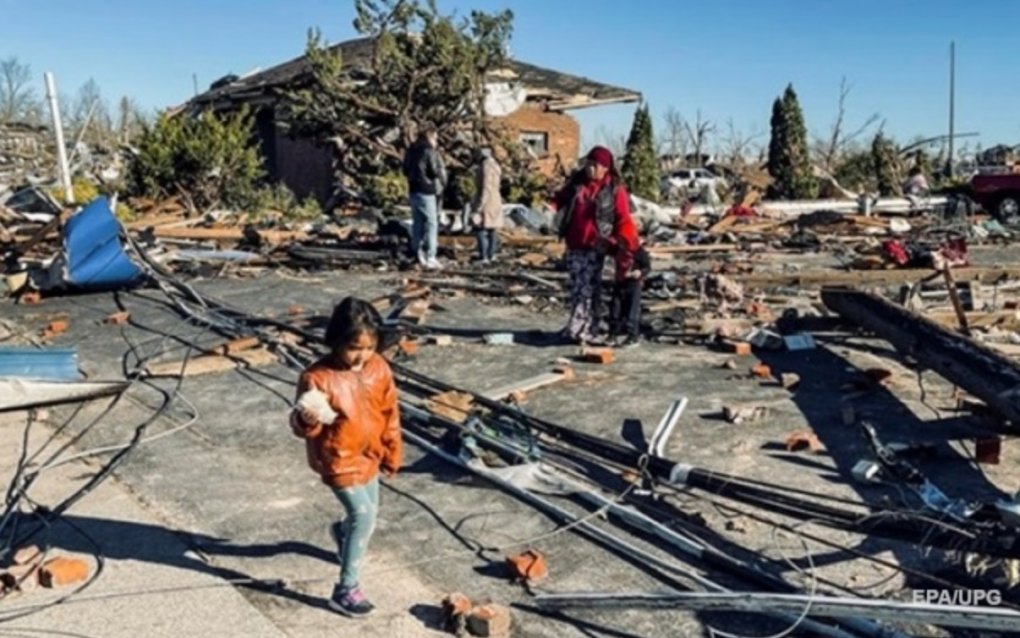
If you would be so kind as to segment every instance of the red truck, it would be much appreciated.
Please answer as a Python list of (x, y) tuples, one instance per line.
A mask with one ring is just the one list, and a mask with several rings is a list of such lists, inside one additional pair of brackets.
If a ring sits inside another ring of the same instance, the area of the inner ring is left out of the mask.
[(970, 181), (970, 195), (972, 199), (1001, 222), (1008, 225), (1020, 223), (1020, 173), (1012, 172), (1008, 173), (1000, 173), (976, 174)]

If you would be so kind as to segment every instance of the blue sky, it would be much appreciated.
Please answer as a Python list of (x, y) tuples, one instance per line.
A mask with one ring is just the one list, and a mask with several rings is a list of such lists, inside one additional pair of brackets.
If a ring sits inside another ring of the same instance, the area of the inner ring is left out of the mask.
[[(1016, 37), (1020, 3), (1007, 0), (942, 1), (705, 0), (515, 0), (438, 0), (441, 10), (499, 9), (509, 6), (516, 14), (512, 52), (521, 60), (639, 90), (649, 102), (657, 125), (670, 105), (691, 118), (698, 109), (722, 129), (730, 119), (740, 132), (767, 131), (771, 102), (791, 81), (800, 96), (810, 132), (825, 133), (835, 114), (840, 78), (845, 75), (852, 86), (847, 117), (852, 126), (879, 112), (887, 131), (901, 141), (944, 133), (947, 127), (948, 46), (951, 39), (957, 42), (957, 131), (980, 131), (982, 144), (1020, 143), (1020, 38)], [(91, 76), (111, 101), (127, 93), (151, 109), (179, 103), (192, 95), (192, 74), (196, 72), (201, 89), (221, 75), (268, 67), (302, 53), (308, 27), (319, 26), (331, 42), (353, 37), (353, 0), (174, 0), (150, 3), (139, 0), (0, 0), (0, 57), (14, 55), (31, 65), (41, 93), (43, 70), (55, 71), (61, 93), (71, 94)], [(594, 141), (600, 131), (627, 132), (633, 106), (614, 106), (574, 112), (581, 122), (586, 142)]]

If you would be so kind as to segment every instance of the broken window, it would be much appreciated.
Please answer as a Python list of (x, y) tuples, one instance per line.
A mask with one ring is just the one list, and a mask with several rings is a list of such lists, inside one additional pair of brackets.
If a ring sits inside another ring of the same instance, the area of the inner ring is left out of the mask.
[(533, 153), (537, 156), (545, 156), (548, 152), (548, 133), (544, 132), (523, 131), (520, 135), (519, 140), (521, 144), (525, 146)]

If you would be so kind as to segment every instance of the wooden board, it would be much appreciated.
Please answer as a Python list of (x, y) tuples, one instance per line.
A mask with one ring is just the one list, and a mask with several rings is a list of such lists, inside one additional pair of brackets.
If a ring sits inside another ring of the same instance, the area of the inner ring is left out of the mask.
[[(825, 270), (804, 271), (799, 273), (756, 273), (732, 276), (735, 281), (750, 287), (809, 286), (849, 286), (892, 285), (918, 281), (939, 274), (932, 270), (926, 269), (890, 269), (886, 270), (851, 271)], [(982, 268), (974, 267), (953, 269), (953, 274), (956, 281), (978, 281), (989, 283), (1002, 279), (1020, 278), (1020, 266), (997, 268)]]
[[(189, 359), (183, 373), (183, 377), (189, 377), (232, 370), (239, 366), (252, 367), (258, 367), (268, 365), (277, 361), (276, 356), (263, 348), (257, 348), (240, 352), (227, 356), (219, 354), (203, 355)], [(150, 364), (145, 367), (150, 376), (175, 377), (182, 377), (183, 360)]]
[[(159, 238), (223, 241), (241, 241), (244, 237), (243, 228), (190, 228), (158, 226), (153, 229), (154, 235)], [(265, 241), (271, 244), (278, 244), (308, 238), (306, 233), (298, 231), (258, 230), (258, 234)]]

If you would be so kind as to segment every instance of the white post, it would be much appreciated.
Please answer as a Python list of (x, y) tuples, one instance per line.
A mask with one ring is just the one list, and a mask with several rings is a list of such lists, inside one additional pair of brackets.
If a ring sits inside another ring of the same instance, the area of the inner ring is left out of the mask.
[(60, 177), (65, 193), (65, 203), (74, 204), (73, 190), (65, 145), (58, 100), (54, 77), (51, 72), (44, 73), (47, 95), (52, 116), (54, 130), (56, 138), (57, 153), (59, 165)]

